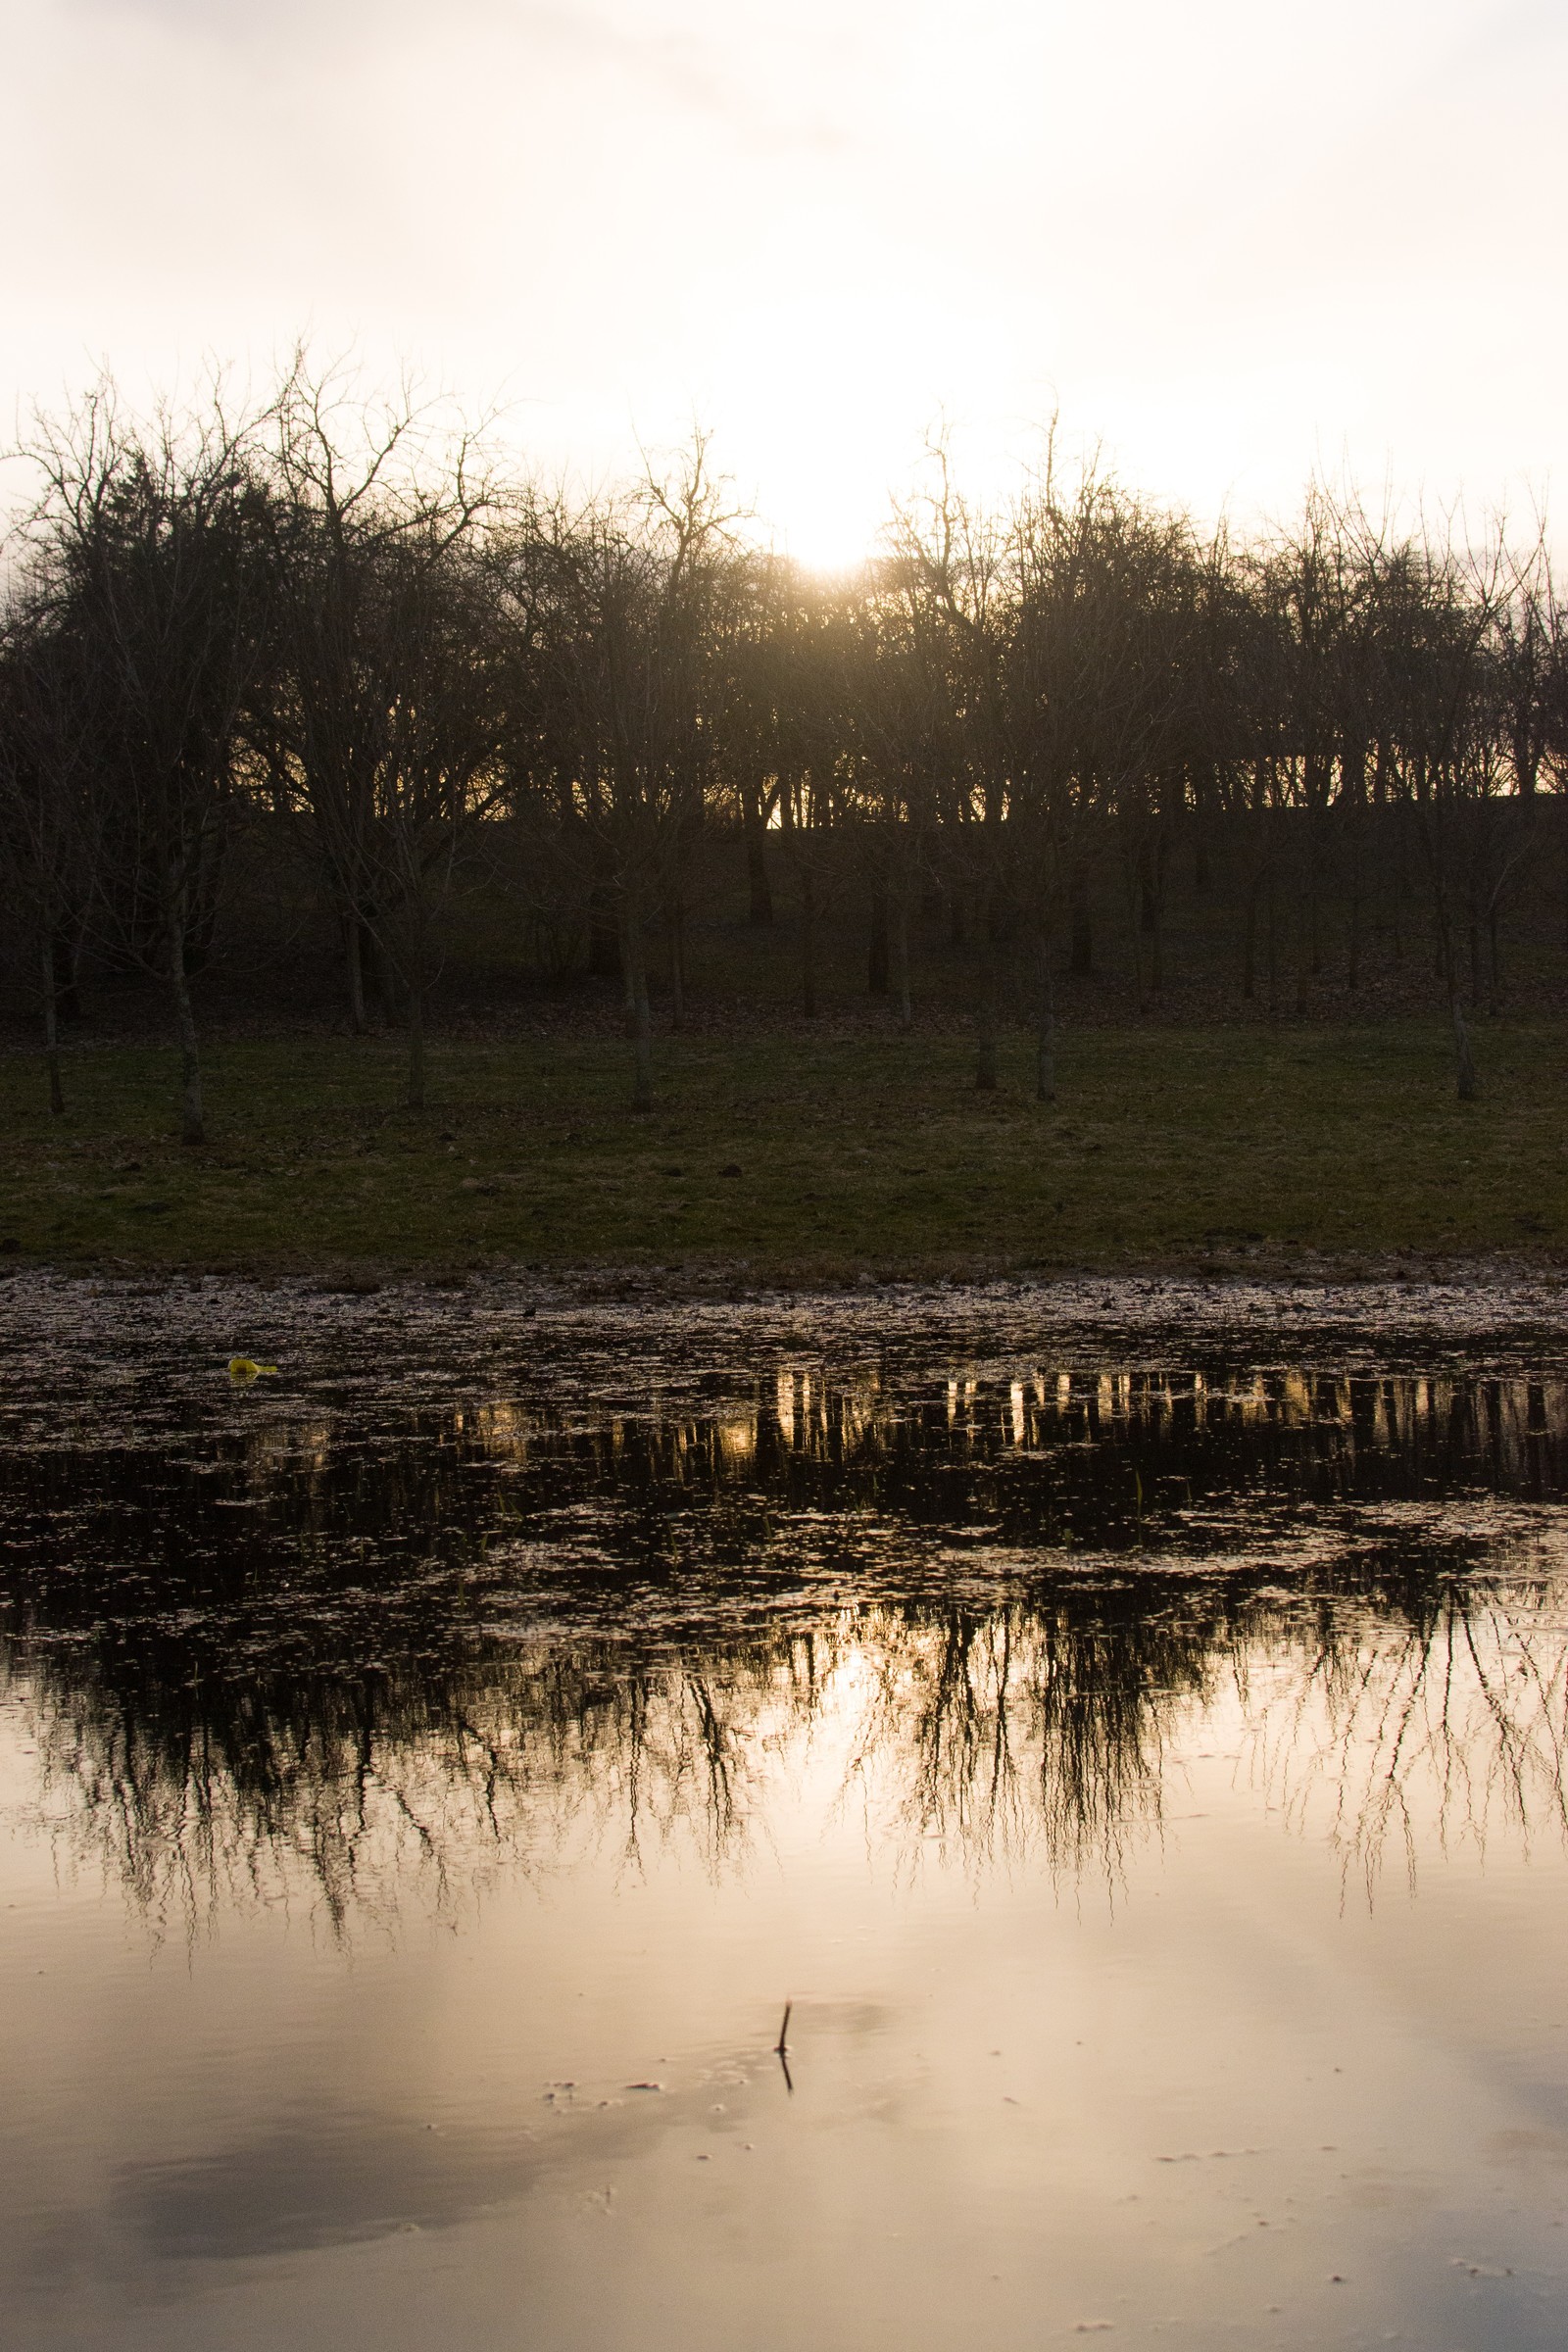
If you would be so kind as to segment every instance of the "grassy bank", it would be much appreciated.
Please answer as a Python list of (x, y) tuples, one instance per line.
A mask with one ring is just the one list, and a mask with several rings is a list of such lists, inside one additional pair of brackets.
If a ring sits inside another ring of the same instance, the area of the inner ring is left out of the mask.
[(1484, 1100), (1466, 1106), (1454, 1101), (1446, 1040), (1441, 1028), (1099, 1030), (1064, 1039), (1056, 1106), (1036, 1104), (1025, 1041), (1004, 1053), (1002, 1092), (976, 1096), (965, 1045), (952, 1038), (772, 1038), (751, 1045), (668, 1039), (660, 1046), (661, 1107), (649, 1118), (627, 1113), (628, 1050), (615, 1040), (435, 1047), (428, 1111), (401, 1109), (402, 1044), (335, 1038), (217, 1044), (208, 1060), (209, 1147), (189, 1152), (175, 1143), (172, 1054), (143, 1048), (74, 1054), (67, 1066), (72, 1114), (51, 1121), (32, 1057), (0, 1060), (0, 1242), (6, 1262), (106, 1267), (443, 1269), (506, 1261), (552, 1269), (592, 1263), (687, 1268), (745, 1260), (753, 1279), (1158, 1265), (1224, 1268), (1312, 1251), (1337, 1262), (1507, 1254), (1540, 1263), (1568, 1261), (1568, 1023), (1489, 1027), (1480, 1040)]

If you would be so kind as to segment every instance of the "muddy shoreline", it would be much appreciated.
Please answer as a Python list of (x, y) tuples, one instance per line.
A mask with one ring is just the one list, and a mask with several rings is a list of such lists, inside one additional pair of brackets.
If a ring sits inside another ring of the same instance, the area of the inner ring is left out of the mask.
[(700, 1360), (736, 1369), (771, 1349), (815, 1349), (831, 1356), (910, 1345), (982, 1360), (1045, 1347), (1171, 1358), (1180, 1355), (1455, 1366), (1568, 1362), (1568, 1276), (1507, 1263), (1468, 1263), (1421, 1273), (1387, 1269), (1353, 1279), (1319, 1268), (1211, 1278), (1183, 1272), (902, 1282), (870, 1279), (824, 1288), (759, 1282), (743, 1264), (679, 1274), (630, 1268), (454, 1273), (423, 1279), (353, 1269), (251, 1278), (200, 1273), (118, 1276), (19, 1267), (0, 1276), (0, 1389), (67, 1373), (73, 1360), (161, 1361), (175, 1377), (202, 1376), (231, 1351), (291, 1354), (300, 1370), (343, 1352), (376, 1367), (385, 1387), (467, 1385), (476, 1374), (547, 1380), (582, 1359), (656, 1382)]

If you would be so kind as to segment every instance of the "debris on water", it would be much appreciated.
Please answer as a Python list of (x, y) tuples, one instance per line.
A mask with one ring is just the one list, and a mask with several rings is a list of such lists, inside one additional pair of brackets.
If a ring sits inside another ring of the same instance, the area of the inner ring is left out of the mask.
[(260, 1377), (276, 1375), (278, 1368), (276, 1364), (259, 1362), (249, 1357), (236, 1355), (229, 1359), (227, 1370), (230, 1381), (237, 1386), (249, 1386)]

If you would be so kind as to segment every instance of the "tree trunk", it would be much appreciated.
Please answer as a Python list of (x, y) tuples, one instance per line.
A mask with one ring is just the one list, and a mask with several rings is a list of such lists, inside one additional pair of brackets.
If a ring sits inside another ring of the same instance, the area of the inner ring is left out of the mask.
[(755, 927), (770, 927), (775, 919), (766, 855), (766, 833), (760, 791), (745, 794), (743, 806), (749, 896), (749, 923)]
[(671, 1004), (671, 1027), (676, 1032), (684, 1031), (686, 1012), (686, 939), (684, 904), (678, 893), (672, 901), (669, 910), (669, 957)]
[(54, 929), (50, 941), (49, 956), (53, 985), (53, 994), (59, 1017), (74, 1022), (82, 1017), (78, 981), (81, 923), (79, 919), (72, 929), (63, 919)]
[(187, 971), (203, 972), (210, 963), (219, 911), (220, 890), (229, 829), (226, 815), (220, 809), (213, 822), (204, 824), (198, 838), (194, 869), (186, 895), (185, 932)]
[(801, 868), (801, 944), (802, 965), (802, 1008), (805, 1018), (815, 1018), (818, 1010), (816, 980), (816, 914), (813, 868), (808, 851), (804, 854)]
[(591, 977), (621, 980), (623, 959), (609, 894), (603, 885), (596, 884), (589, 894), (588, 914), (588, 972)]
[(186, 965), (186, 942), (182, 886), (175, 888), (169, 926), (169, 958), (181, 1070), (181, 1142), (195, 1148), (206, 1144), (199, 1045)]
[(421, 1112), (425, 1109), (425, 1043), (423, 971), (416, 967), (407, 981), (409, 1040), (408, 1106), (411, 1111)]
[(1070, 920), (1071, 936), (1069, 968), (1075, 977), (1090, 977), (1093, 972), (1093, 942), (1092, 911), (1087, 871), (1081, 862), (1074, 868), (1070, 888)]
[(43, 942), (42, 960), (44, 1051), (48, 1077), (51, 1114), (58, 1116), (65, 1114), (66, 1104), (63, 1091), (58, 1039), (58, 986), (53, 938), (46, 935)]
[(358, 909), (350, 906), (345, 915), (345, 967), (351, 1030), (355, 1036), (365, 1035), (368, 1027), (365, 991), (363, 923)]
[(1305, 866), (1304, 887), (1305, 970), (1314, 981), (1322, 974), (1320, 923), (1321, 812), (1326, 803), (1329, 781), (1328, 764), (1319, 753), (1308, 756), (1305, 780)]
[(1055, 1027), (1054, 988), (1050, 938), (1042, 933), (1038, 948), (1039, 980), (1037, 1052), (1037, 1100), (1051, 1103), (1055, 1098), (1054, 1038)]
[(872, 896), (866, 989), (870, 995), (887, 996), (890, 987), (889, 951), (889, 901), (886, 886), (879, 886)]
[(1272, 1021), (1277, 1011), (1278, 969), (1278, 942), (1277, 898), (1275, 876), (1271, 864), (1266, 879), (1266, 916), (1265, 935), (1268, 1013)]
[(653, 1112), (654, 1104), (652, 1035), (645, 940), (641, 906), (634, 898), (628, 899), (623, 911), (621, 947), (631, 1009), (631, 1032), (634, 1049), (634, 1079), (632, 1108), (638, 1114)]
[(1169, 846), (1163, 828), (1156, 838), (1152, 860), (1152, 871), (1151, 963), (1151, 993), (1156, 999), (1162, 999), (1164, 974), (1164, 940), (1163, 919), (1168, 881)]
[(1243, 994), (1245, 999), (1251, 1000), (1255, 994), (1257, 906), (1262, 884), (1262, 874), (1259, 870), (1254, 872), (1249, 885), (1245, 905), (1243, 967)]
[(1539, 759), (1533, 733), (1528, 723), (1515, 733), (1514, 756), (1518, 792), (1522, 799), (1533, 800), (1537, 793), (1539, 773)]
[(367, 926), (362, 933), (361, 952), (363, 964), (367, 948), (369, 952), (369, 960), (375, 999), (379, 1008), (379, 1016), (384, 1022), (394, 1023), (398, 1016), (398, 995), (396, 967), (383, 942), (373, 928)]
[(1456, 1099), (1468, 1102), (1478, 1098), (1479, 1087), (1468, 1027), (1464, 1014), (1458, 981), (1457, 959), (1449, 910), (1443, 892), (1441, 863), (1434, 859), (1435, 907), (1434, 912), (1441, 977), (1446, 991), (1455, 1055)]
[(976, 1056), (974, 1086), (977, 1091), (995, 1091), (998, 1085), (997, 952), (992, 925), (988, 921), (981, 924), (980, 960), (976, 1012)]
[(1147, 1008), (1147, 1000), (1141, 924), (1142, 883), (1141, 860), (1133, 854), (1124, 855), (1123, 865), (1137, 1012), (1141, 1016)]
[(1450, 988), (1450, 1012), (1456, 1058), (1456, 1091), (1459, 1102), (1471, 1102), (1479, 1097), (1479, 1085), (1468, 1029), (1457, 990)]
[(897, 899), (894, 923), (894, 957), (901, 1033), (908, 1034), (912, 1028), (912, 1010), (909, 945), (909, 907), (907, 890), (901, 890)]

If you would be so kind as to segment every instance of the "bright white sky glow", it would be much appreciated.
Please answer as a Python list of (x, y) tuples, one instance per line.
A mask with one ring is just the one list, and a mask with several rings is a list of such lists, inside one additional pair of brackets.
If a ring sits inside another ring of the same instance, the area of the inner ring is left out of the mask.
[(355, 341), (374, 372), (406, 361), (474, 404), (505, 396), (511, 435), (547, 466), (614, 473), (705, 419), (721, 460), (798, 555), (828, 563), (861, 553), (938, 415), (951, 418), (971, 478), (992, 487), (1054, 409), (1070, 446), (1099, 439), (1129, 480), (1208, 514), (1289, 510), (1311, 467), (1517, 510), (1568, 468), (1568, 293), (1560, 192), (1568, 11), (1547, 0), (0, 0), (9, 105), (0, 154), (0, 431), (35, 397), (56, 405), (106, 359), (131, 393), (191, 376), (209, 352), (266, 370), (305, 331), (323, 355)]

